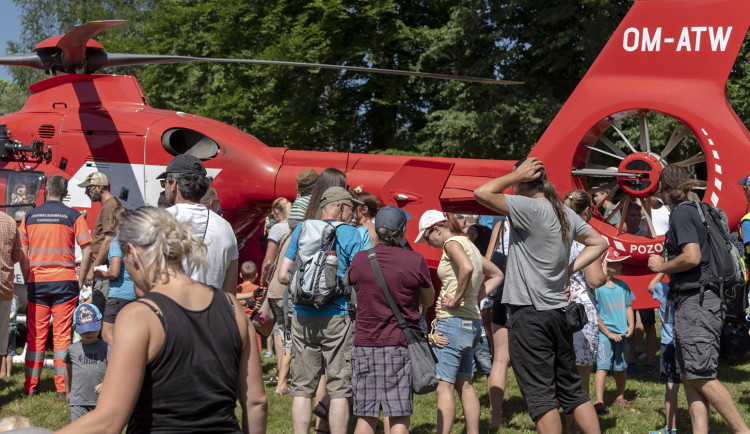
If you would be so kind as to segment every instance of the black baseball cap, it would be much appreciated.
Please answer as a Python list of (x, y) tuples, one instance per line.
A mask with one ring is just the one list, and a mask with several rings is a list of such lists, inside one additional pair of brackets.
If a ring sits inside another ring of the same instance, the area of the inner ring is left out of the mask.
[(168, 173), (187, 174), (194, 174), (206, 176), (207, 172), (203, 163), (197, 157), (186, 154), (181, 154), (176, 156), (172, 159), (167, 167), (166, 171), (157, 176), (156, 179), (165, 179)]

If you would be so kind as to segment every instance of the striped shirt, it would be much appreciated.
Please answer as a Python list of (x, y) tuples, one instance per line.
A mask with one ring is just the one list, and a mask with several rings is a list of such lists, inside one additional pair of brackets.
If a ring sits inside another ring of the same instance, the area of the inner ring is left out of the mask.
[(296, 227), (296, 224), (303, 220), (307, 210), (311, 195), (309, 192), (305, 194), (298, 194), (296, 198), (291, 207), (290, 212), (288, 218), (290, 228)]
[(84, 218), (79, 212), (68, 207), (59, 201), (49, 201), (44, 204), (28, 212), (24, 217), (19, 229), (22, 244), (27, 245), (30, 264), (29, 283), (40, 282), (78, 281), (75, 270), (75, 243), (82, 247), (92, 242), (91, 234)]

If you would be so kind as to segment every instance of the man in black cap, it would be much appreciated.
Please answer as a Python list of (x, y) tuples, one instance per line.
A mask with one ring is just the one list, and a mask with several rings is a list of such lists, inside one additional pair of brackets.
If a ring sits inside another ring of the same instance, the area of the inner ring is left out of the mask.
[[(164, 172), (158, 176), (165, 191), (165, 197), (171, 206), (167, 208), (179, 221), (188, 222), (192, 225), (194, 234), (206, 243), (206, 254), (210, 267), (192, 270), (191, 277), (195, 280), (224, 290), (229, 293), (236, 293), (238, 273), (238, 250), (236, 238), (231, 225), (219, 215), (199, 203), (201, 199), (210, 187), (211, 181), (202, 162), (192, 155), (182, 154), (173, 158)], [(189, 275), (191, 270), (185, 270)]]

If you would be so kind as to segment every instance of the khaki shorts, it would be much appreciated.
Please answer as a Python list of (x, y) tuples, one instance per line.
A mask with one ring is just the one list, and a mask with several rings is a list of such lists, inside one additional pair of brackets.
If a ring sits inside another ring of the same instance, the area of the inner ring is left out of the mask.
[(311, 398), (315, 395), (321, 375), (326, 373), (326, 388), (331, 399), (346, 398), (352, 396), (351, 375), (351, 358), (353, 325), (348, 315), (336, 316), (299, 316), (295, 315), (292, 319), (291, 331), (292, 337), (291, 366), (291, 392), (293, 396)]

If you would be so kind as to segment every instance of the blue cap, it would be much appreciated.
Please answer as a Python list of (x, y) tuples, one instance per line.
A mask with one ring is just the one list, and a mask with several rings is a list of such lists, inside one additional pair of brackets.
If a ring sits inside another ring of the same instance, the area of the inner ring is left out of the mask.
[(411, 219), (411, 215), (407, 211), (391, 205), (380, 208), (376, 215), (375, 224), (376, 230), (380, 228), (386, 228), (396, 232), (403, 230), (407, 222)]
[(738, 181), (738, 184), (741, 185), (745, 186), (750, 187), (750, 174), (747, 175), (747, 176), (743, 178)]
[(83, 303), (76, 308), (73, 318), (76, 328), (76, 332), (80, 334), (88, 332), (98, 331), (101, 330), (101, 321), (102, 315), (95, 305), (87, 303)]

